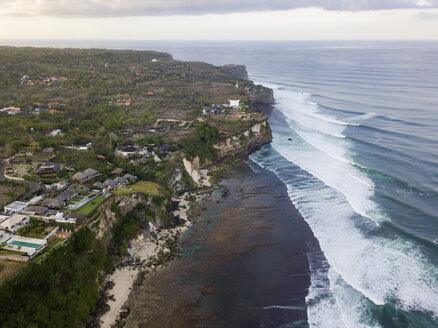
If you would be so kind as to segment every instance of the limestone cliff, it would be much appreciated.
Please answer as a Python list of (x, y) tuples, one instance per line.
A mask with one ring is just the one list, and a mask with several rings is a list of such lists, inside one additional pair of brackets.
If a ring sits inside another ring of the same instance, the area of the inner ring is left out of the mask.
[(267, 105), (274, 104), (275, 102), (274, 94), (272, 89), (265, 87), (261, 85), (256, 85), (254, 86), (249, 86), (245, 87), (245, 91), (249, 94), (250, 98), (252, 104), (256, 105), (259, 104), (263, 104)]
[(218, 68), (223, 72), (228, 74), (238, 79), (247, 80), (248, 80), (248, 74), (245, 65), (240, 65), (229, 64), (225, 65)]
[(247, 156), (262, 146), (272, 141), (272, 136), (271, 131), (269, 125), (266, 120), (254, 124), (246, 130), (242, 131), (237, 134), (233, 136), (227, 137), (225, 140), (221, 141), (214, 146), (218, 151), (218, 156), (220, 161), (226, 157), (243, 157)]
[(133, 194), (119, 195), (109, 199), (100, 206), (97, 213), (98, 217), (95, 221), (90, 221), (90, 228), (96, 232), (97, 238), (101, 239), (105, 238), (107, 240), (111, 239), (111, 232), (114, 225), (117, 219), (117, 215), (111, 210), (111, 206), (112, 202), (117, 203), (122, 215), (126, 215), (130, 212), (134, 210), (139, 204), (150, 205), (150, 201), (146, 195), (142, 193), (131, 193)]
[[(228, 137), (218, 142), (214, 146), (218, 151), (217, 163), (228, 157), (246, 157), (262, 146), (271, 142), (272, 140), (272, 132), (266, 119), (255, 123), (245, 130), (243, 130), (236, 134)], [(203, 165), (200, 165), (199, 157), (196, 157), (191, 161), (183, 159), (185, 169), (192, 178), (194, 182), (197, 186), (201, 186), (208, 187), (210, 184), (208, 173), (209, 172), (208, 167), (215, 163), (208, 161)]]

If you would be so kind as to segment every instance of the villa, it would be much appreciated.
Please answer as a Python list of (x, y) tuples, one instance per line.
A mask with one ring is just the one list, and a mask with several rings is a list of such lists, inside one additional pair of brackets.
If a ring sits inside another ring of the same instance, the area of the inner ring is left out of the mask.
[(240, 100), (229, 100), (229, 107), (233, 108), (237, 108), (240, 107)]
[(36, 175), (37, 175), (41, 178), (53, 178), (57, 176), (60, 170), (60, 166), (58, 163), (46, 162), (46, 163), (39, 167), (37, 171), (36, 170)]
[(54, 129), (56, 130), (52, 130), (50, 134), (53, 138), (54, 137), (62, 133), (63, 132), (59, 129)]
[(98, 171), (95, 170), (91, 168), (89, 168), (82, 172), (78, 172), (71, 177), (72, 179), (82, 183), (90, 180), (93, 179), (99, 175)]
[(5, 212), (13, 213), (17, 213), (22, 211), (27, 207), (28, 203), (25, 202), (15, 201), (3, 207)]
[(8, 107), (6, 108), (0, 109), (0, 112), (5, 112), (10, 115), (15, 115), (20, 113), (21, 111), (21, 109), (20, 108), (11, 106), (12, 107)]
[(0, 227), (4, 230), (8, 230), (14, 232), (26, 224), (29, 220), (29, 216), (25, 215), (18, 214), (14, 214), (2, 222), (0, 223)]
[(14, 235), (9, 239), (7, 241), (7, 245), (3, 248), (13, 251), (21, 252), (32, 258), (34, 256), (44, 249), (47, 245), (47, 241), (43, 239), (40, 239), (24, 237)]

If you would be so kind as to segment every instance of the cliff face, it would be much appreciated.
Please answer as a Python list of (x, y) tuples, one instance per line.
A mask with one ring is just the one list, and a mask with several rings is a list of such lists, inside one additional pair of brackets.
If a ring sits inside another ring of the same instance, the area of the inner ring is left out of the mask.
[(218, 151), (219, 161), (227, 157), (244, 157), (249, 155), (256, 150), (265, 144), (272, 142), (272, 136), (271, 131), (269, 125), (266, 120), (261, 122), (260, 122), (253, 125), (247, 130), (241, 132), (236, 135), (229, 137), (222, 141), (221, 141), (214, 146)]
[[(268, 122), (265, 120), (254, 124), (247, 129), (218, 142), (214, 146), (218, 151), (218, 162), (228, 157), (246, 157), (262, 146), (271, 142), (272, 140), (272, 133)], [(210, 186), (208, 166), (215, 164), (210, 161), (201, 166), (198, 157), (196, 157), (191, 161), (185, 159), (183, 160), (186, 171), (190, 175), (197, 186)]]
[(111, 209), (111, 203), (114, 202), (118, 203), (120, 211), (123, 216), (127, 215), (130, 212), (139, 204), (149, 205), (149, 201), (147, 196), (141, 193), (134, 193), (132, 194), (120, 195), (110, 199), (100, 206), (98, 210), (98, 214), (99, 218), (95, 221), (90, 222), (90, 228), (96, 232), (97, 238), (107, 240), (111, 239), (112, 235), (111, 231), (118, 218), (116, 214)]
[[(196, 186), (204, 186), (208, 187), (212, 185), (211, 184), (209, 180), (208, 171), (207, 169), (202, 169), (199, 161), (199, 157), (195, 157), (192, 161), (190, 161), (184, 158), (183, 161), (184, 167), (192, 179)], [(208, 162), (208, 164), (213, 164), (210, 162)]]
[(221, 66), (219, 69), (223, 72), (228, 74), (238, 79), (247, 80), (248, 80), (248, 74), (245, 65), (237, 65), (229, 64), (227, 65)]
[(276, 103), (275, 102), (274, 94), (272, 89), (260, 85), (256, 85), (256, 86), (249, 87), (245, 87), (245, 91), (249, 94), (252, 104), (264, 104), (268, 105)]

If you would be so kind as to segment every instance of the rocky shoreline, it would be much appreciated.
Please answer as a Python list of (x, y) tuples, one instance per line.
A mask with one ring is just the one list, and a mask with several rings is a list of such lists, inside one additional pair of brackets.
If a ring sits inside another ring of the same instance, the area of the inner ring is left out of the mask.
[(117, 324), (123, 317), (126, 312), (124, 306), (127, 300), (136, 280), (149, 273), (165, 265), (175, 257), (177, 243), (180, 237), (191, 225), (190, 215), (191, 203), (201, 201), (204, 196), (201, 192), (194, 191), (187, 192), (172, 200), (178, 203), (177, 209), (173, 213), (179, 220), (180, 224), (175, 227), (164, 229), (160, 229), (151, 223), (149, 223), (149, 229), (144, 229), (138, 237), (130, 242), (127, 255), (124, 258), (121, 263), (117, 265), (111, 273), (106, 276), (104, 284), (101, 290), (101, 297), (94, 314), (93, 319), (88, 325), (90, 327), (111, 327)]

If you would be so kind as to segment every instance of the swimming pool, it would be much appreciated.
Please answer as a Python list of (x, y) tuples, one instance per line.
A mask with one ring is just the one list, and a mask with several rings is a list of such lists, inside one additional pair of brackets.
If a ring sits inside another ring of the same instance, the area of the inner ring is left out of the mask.
[(39, 248), (44, 245), (31, 243), (26, 242), (16, 241), (15, 240), (10, 243), (10, 244), (18, 246), (29, 247), (38, 249)]

